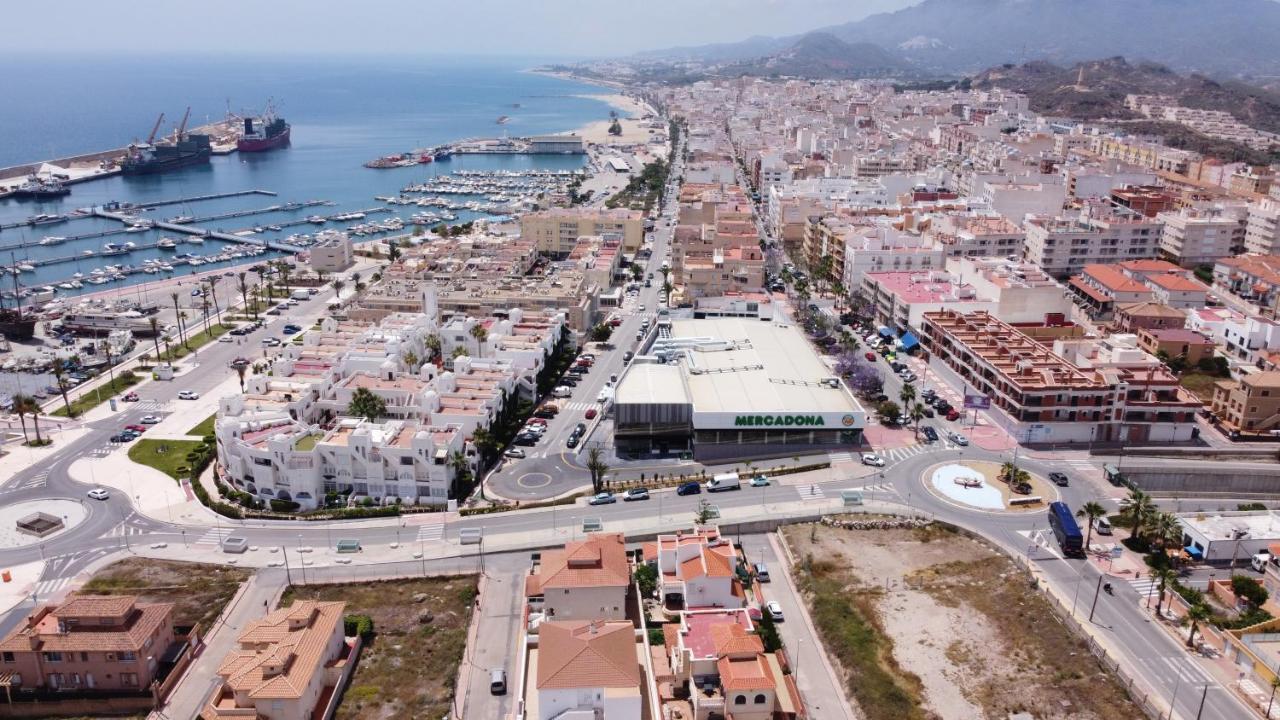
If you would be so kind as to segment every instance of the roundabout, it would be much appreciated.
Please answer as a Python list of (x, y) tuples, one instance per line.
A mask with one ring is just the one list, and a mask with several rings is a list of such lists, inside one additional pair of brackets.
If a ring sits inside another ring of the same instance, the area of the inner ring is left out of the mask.
[(516, 481), (520, 487), (528, 489), (535, 489), (545, 487), (551, 484), (553, 478), (548, 473), (538, 472), (530, 472), (520, 476)]
[(1004, 481), (1002, 477), (1003, 465), (990, 461), (969, 460), (943, 463), (927, 468), (921, 477), (926, 490), (944, 502), (967, 509), (990, 513), (1026, 514), (1045, 510), (1048, 504), (1059, 499), (1056, 488), (1045, 479), (1023, 470), (1019, 484), (1021, 492), (1015, 490), (1015, 485)]
[(0, 508), (0, 547), (14, 548), (32, 545), (56, 538), (82, 522), (88, 516), (88, 511), (80, 501), (64, 498), (50, 498), (12, 504)]

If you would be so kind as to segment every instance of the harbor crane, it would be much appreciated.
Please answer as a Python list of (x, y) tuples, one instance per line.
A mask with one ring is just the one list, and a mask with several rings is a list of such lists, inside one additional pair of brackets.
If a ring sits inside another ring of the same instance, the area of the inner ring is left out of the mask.
[(191, 109), (188, 105), (184, 114), (182, 121), (176, 131), (175, 138), (175, 143), (180, 141), (185, 132)]
[(153, 143), (157, 132), (164, 118), (164, 113), (161, 112), (148, 136), (146, 143), (149, 145)]

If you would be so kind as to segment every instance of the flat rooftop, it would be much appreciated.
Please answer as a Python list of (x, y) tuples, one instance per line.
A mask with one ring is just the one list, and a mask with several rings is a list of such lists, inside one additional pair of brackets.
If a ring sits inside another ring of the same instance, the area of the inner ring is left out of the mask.
[(1273, 511), (1250, 511), (1248, 512), (1226, 512), (1212, 515), (1194, 514), (1190, 513), (1179, 515), (1179, 520), (1211, 541), (1229, 541), (1233, 539), (1233, 532), (1241, 530), (1247, 533), (1247, 539), (1255, 541), (1260, 540), (1280, 540), (1280, 513)]

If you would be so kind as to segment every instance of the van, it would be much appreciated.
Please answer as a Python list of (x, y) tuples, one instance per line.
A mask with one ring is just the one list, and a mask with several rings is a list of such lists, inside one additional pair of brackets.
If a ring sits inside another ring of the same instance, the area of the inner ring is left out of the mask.
[(737, 473), (725, 473), (714, 476), (707, 484), (706, 488), (708, 492), (713, 492), (734, 490), (738, 490), (741, 486), (739, 477)]
[(507, 691), (507, 680), (505, 670), (501, 669), (496, 669), (491, 671), (491, 679), (490, 686), (491, 694), (496, 695), (505, 695)]
[(1113, 532), (1112, 527), (1109, 521), (1106, 517), (1098, 517), (1093, 520), (1093, 528), (1096, 533), (1100, 535), (1112, 535)]
[(1251, 565), (1256, 572), (1265, 573), (1267, 564), (1273, 560), (1273, 556), (1269, 552), (1263, 551), (1253, 555), (1251, 559)]
[(753, 566), (757, 579), (762, 583), (766, 583), (770, 582), (770, 576), (766, 564), (761, 562), (762, 563), (755, 563)]
[(297, 300), (304, 300), (309, 299), (313, 293), (309, 292), (307, 289), (297, 289), (292, 292), (290, 298)]

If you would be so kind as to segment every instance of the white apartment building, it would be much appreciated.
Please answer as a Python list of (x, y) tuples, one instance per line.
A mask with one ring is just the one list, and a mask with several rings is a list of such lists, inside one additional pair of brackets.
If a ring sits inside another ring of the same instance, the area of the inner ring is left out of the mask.
[(1022, 256), (1026, 234), (1020, 226), (1001, 215), (993, 213), (973, 213), (969, 214), (946, 214), (933, 220), (927, 235), (940, 245), (947, 258), (964, 257)]
[(1056, 277), (1064, 277), (1078, 272), (1086, 265), (1098, 263), (1112, 263), (1127, 260), (1154, 258), (1158, 252), (1162, 223), (1130, 211), (1093, 204), (1088, 206), (1078, 214), (1066, 216), (1042, 216), (1029, 218), (1024, 225), (1026, 230), (1025, 259), (1039, 266), (1046, 272)]
[(1245, 251), (1252, 254), (1273, 255), (1280, 254), (1280, 202), (1269, 198), (1250, 204), (1245, 235)]
[(323, 230), (316, 234), (316, 243), (309, 249), (310, 265), (313, 271), (331, 273), (342, 272), (354, 265), (353, 244), (347, 232), (331, 230)]
[(1280, 349), (1280, 323), (1254, 316), (1247, 316), (1227, 308), (1202, 308), (1188, 313), (1187, 329), (1206, 335), (1216, 342), (1223, 354), (1242, 363), (1253, 364), (1266, 359)]
[[(859, 227), (844, 223), (844, 229), (837, 232), (844, 237), (842, 281), (846, 289), (860, 288), (864, 275), (873, 272), (906, 272), (935, 270), (944, 268), (944, 251), (930, 237), (900, 232), (891, 226)], [(824, 218), (822, 222), (843, 223), (840, 218)]]
[(1223, 208), (1204, 210), (1185, 208), (1175, 212), (1166, 212), (1157, 214), (1157, 220), (1163, 223), (1159, 248), (1160, 255), (1174, 263), (1184, 266), (1191, 266), (1213, 262), (1220, 258), (1234, 256), (1244, 251), (1246, 227), (1242, 213)]

